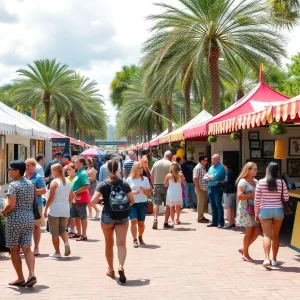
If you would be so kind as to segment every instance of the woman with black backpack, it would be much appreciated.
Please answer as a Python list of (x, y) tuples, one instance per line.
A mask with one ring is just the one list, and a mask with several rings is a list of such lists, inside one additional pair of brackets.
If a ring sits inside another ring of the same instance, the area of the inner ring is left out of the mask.
[(118, 162), (113, 159), (108, 162), (107, 167), (109, 172), (109, 176), (107, 180), (98, 183), (97, 187), (92, 199), (92, 203), (97, 203), (102, 195), (103, 199), (103, 208), (101, 218), (101, 226), (105, 239), (105, 254), (108, 265), (108, 270), (106, 275), (114, 279), (115, 275), (113, 263), (114, 232), (116, 236), (116, 242), (118, 250), (119, 267), (118, 272), (120, 277), (119, 280), (122, 284), (126, 282), (124, 267), (127, 252), (126, 243), (126, 239), (129, 223), (130, 206), (134, 204), (134, 199), (129, 185), (118, 177)]

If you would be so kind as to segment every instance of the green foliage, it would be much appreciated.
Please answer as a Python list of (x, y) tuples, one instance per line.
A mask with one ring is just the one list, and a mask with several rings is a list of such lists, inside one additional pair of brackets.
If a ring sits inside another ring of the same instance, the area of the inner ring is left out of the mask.
[(291, 63), (287, 64), (288, 72), (288, 77), (289, 77), (284, 83), (284, 89), (283, 87), (284, 94), (288, 95), (290, 97), (294, 97), (300, 94), (300, 52), (299, 52), (291, 58)]
[(195, 147), (194, 147), (191, 145), (187, 147), (187, 152), (190, 152), (188, 153), (194, 154), (195, 152)]
[(241, 136), (239, 132), (232, 132), (230, 135), (231, 140), (235, 141), (240, 139)]
[(273, 123), (269, 125), (269, 131), (272, 136), (280, 136), (288, 133), (287, 128), (287, 127), (286, 123), (278, 122), (273, 122)]
[(185, 147), (185, 141), (181, 141), (180, 143), (180, 147), (184, 149)]
[(207, 139), (209, 143), (215, 143), (217, 140), (217, 136), (214, 136), (210, 135), (210, 137), (209, 135)]

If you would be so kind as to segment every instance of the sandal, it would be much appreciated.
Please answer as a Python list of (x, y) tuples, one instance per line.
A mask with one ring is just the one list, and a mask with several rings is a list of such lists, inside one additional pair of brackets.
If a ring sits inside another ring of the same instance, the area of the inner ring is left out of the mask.
[(120, 277), (119, 276), (119, 280), (121, 283), (125, 283), (126, 282), (126, 278), (124, 270), (121, 266), (118, 270), (118, 273)]
[(111, 278), (115, 278), (115, 274), (114, 270), (110, 270), (112, 271), (107, 271), (106, 275)]
[(81, 236), (80, 237), (75, 240), (77, 241), (85, 241), (89, 238)]
[(31, 276), (33, 277), (29, 278), (25, 284), (25, 287), (31, 287), (37, 283), (37, 280), (35, 276)]
[(10, 282), (9, 284), (10, 286), (25, 287), (25, 281), (20, 281), (22, 282)]
[(80, 235), (77, 235), (76, 233), (74, 234), (69, 235), (70, 240), (71, 239), (76, 238), (80, 238)]
[(138, 248), (139, 246), (138, 241), (136, 240), (133, 241), (133, 246), (134, 248)]
[(175, 225), (180, 225), (182, 223), (178, 220), (176, 220), (175, 223)]

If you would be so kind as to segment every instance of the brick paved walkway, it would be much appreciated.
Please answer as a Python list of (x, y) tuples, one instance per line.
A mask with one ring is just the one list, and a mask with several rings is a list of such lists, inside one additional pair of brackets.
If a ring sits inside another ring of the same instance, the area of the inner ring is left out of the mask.
[(146, 231), (144, 237), (148, 245), (144, 248), (133, 249), (131, 235), (128, 235), (128, 254), (125, 269), (128, 280), (125, 285), (120, 285), (117, 280), (113, 280), (105, 276), (106, 267), (103, 238), (98, 221), (89, 221), (88, 235), (89, 242), (81, 242), (71, 241), (72, 257), (56, 260), (49, 258), (48, 253), (52, 252), (51, 238), (48, 233), (42, 233), (41, 249), (42, 255), (36, 259), (36, 273), (39, 283), (32, 289), (10, 287), (6, 284), (16, 277), (10, 261), (0, 257), (0, 299), (27, 299), (143, 299), (237, 299), (300, 299), (300, 254), (286, 247), (280, 247), (279, 258), (283, 265), (278, 270), (266, 271), (261, 265), (263, 257), (262, 242), (261, 236), (255, 243), (250, 252), (252, 257), (257, 259), (256, 263), (249, 263), (243, 262), (237, 250), (241, 243), (242, 235), (239, 230), (231, 231), (222, 230), (215, 228), (207, 228), (205, 224), (196, 223), (196, 213), (191, 210), (184, 210), (182, 217), (183, 224), (172, 230), (161, 230), (163, 217), (159, 218), (159, 230), (155, 231), (151, 229), (152, 217), (148, 217), (146, 221)]

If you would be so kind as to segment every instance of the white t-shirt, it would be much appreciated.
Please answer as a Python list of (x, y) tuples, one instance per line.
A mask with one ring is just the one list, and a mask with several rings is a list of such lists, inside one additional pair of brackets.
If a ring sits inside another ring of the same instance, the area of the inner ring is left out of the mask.
[(69, 180), (66, 180), (66, 184), (64, 185), (63, 186), (62, 180), (57, 178), (58, 179), (54, 179), (57, 183), (58, 185), (56, 189), (53, 201), (49, 208), (49, 215), (55, 217), (70, 217), (70, 213), (69, 196), (71, 189), (71, 184)]
[(147, 177), (143, 177), (143, 181), (141, 178), (136, 178), (132, 179), (131, 177), (128, 177), (126, 181), (130, 187), (132, 191), (140, 191), (140, 193), (138, 194), (133, 194), (135, 202), (136, 203), (147, 202), (147, 196), (141, 191), (140, 187), (142, 186), (146, 189), (150, 189), (150, 185), (149, 181)]

